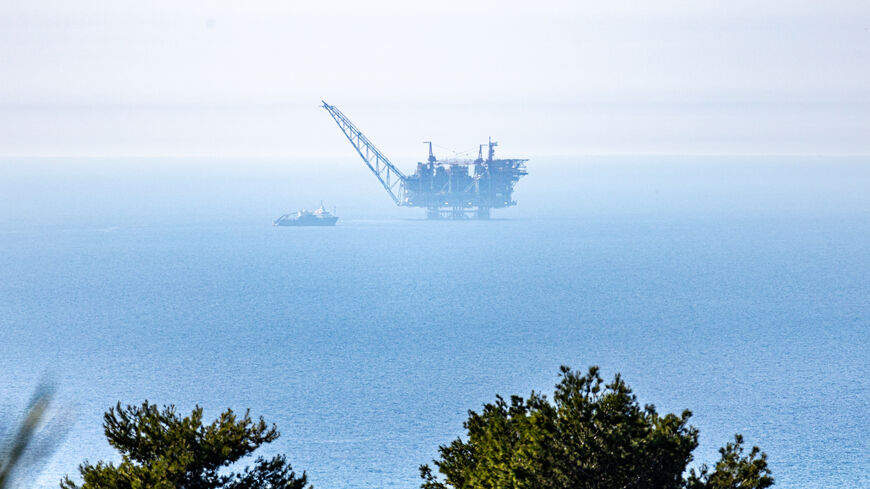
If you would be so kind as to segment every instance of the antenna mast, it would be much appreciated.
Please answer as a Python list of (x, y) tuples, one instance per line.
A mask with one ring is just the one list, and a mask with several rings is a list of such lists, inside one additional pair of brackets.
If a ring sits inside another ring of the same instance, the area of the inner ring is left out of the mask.
[(429, 149), (428, 162), (430, 163), (434, 163), (437, 161), (433, 153), (432, 144), (434, 144), (430, 141), (424, 141), (423, 144), (428, 144)]
[(491, 137), (489, 137), (488, 148), (488, 157), (487, 161), (490, 162), (493, 160), (494, 156), (494, 147), (498, 146), (498, 143), (492, 141)]

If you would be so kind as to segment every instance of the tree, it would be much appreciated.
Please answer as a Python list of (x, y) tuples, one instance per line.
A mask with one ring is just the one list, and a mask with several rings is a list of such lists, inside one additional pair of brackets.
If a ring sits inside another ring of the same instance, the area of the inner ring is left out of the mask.
[(227, 467), (249, 455), (259, 447), (278, 438), (279, 434), (275, 426), (269, 427), (261, 417), (258, 421), (252, 420), (248, 411), (240, 418), (231, 410), (225, 411), (209, 425), (202, 425), (203, 411), (198, 405), (188, 417), (179, 417), (174, 406), (167, 406), (162, 410), (146, 401), (140, 406), (112, 407), (104, 416), (104, 430), (109, 443), (122, 454), (122, 461), (117, 466), (112, 463), (98, 462), (95, 466), (85, 461), (79, 468), (84, 483), (79, 486), (66, 477), (61, 483), (61, 489), (217, 489), (304, 489), (306, 485), (306, 474), (297, 477), (282, 454), (269, 459), (258, 457), (252, 467), (247, 467), (241, 472), (230, 472)]
[(442, 476), (438, 478), (427, 464), (420, 467), (423, 489), (689, 489), (763, 489), (773, 484), (764, 455), (754, 446), (748, 456), (743, 456), (742, 437), (738, 434), (735, 442), (720, 450), (722, 458), (712, 470), (705, 466), (682, 477), (698, 443), (698, 430), (688, 425), (691, 413), (659, 415), (653, 405), (640, 406), (632, 392), (617, 373), (613, 381), (605, 385), (597, 367), (591, 367), (585, 376), (563, 366), (552, 404), (545, 396), (532, 392), (527, 401), (515, 395), (508, 402), (499, 396), (479, 413), (471, 411), (464, 425), (468, 435), (439, 448), (440, 458), (433, 462)]
[(743, 456), (744, 450), (742, 446), (743, 436), (736, 434), (734, 443), (729, 443), (719, 450), (721, 457), (711, 473), (706, 465), (702, 465), (699, 472), (692, 469), (686, 483), (686, 489), (766, 488), (773, 485), (773, 480), (767, 467), (766, 454), (760, 451), (755, 445), (747, 456)]

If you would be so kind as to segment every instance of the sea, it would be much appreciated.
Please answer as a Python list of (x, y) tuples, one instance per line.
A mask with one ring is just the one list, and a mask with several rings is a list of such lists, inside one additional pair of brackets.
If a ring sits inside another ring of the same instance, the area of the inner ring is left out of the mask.
[[(692, 466), (716, 463), (719, 448), (739, 433), (766, 452), (777, 488), (870, 488), (870, 156), (552, 156), (532, 158), (514, 196), (518, 206), (494, 211), (489, 221), (426, 221), (422, 209), (396, 208), (366, 167), (351, 155), (346, 158), (293, 159), (135, 158), (7, 158), (0, 160), (0, 422), (8, 432), (41, 382), (55, 385), (52, 414), (66, 433), (27, 487), (55, 487), (66, 473), (76, 480), (79, 463), (120, 460), (103, 435), (102, 414), (115, 404), (170, 403), (183, 413), (201, 405), (210, 419), (229, 407), (276, 424), (282, 437), (258, 451), (265, 456), (281, 453), (319, 489), (408, 489), (420, 486), (418, 467), (438, 456), (438, 447), (464, 435), (462, 421), (497, 395), (551, 394), (562, 364), (582, 371), (596, 364), (608, 380), (619, 372), (643, 404), (654, 404), (660, 413), (690, 410), (701, 439)], [(271, 225), (279, 215), (322, 202), (341, 217), (335, 228), (284, 228)]]

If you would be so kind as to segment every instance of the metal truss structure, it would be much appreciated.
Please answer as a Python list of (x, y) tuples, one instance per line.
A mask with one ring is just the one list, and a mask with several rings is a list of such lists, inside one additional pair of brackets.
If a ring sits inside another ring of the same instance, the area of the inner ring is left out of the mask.
[[(494, 159), (494, 149), (499, 143), (490, 140), (486, 145), (480, 145), (477, 160), (438, 160), (432, 152), (432, 143), (428, 140), (429, 152), (427, 162), (418, 164), (414, 175), (405, 175), (336, 107), (322, 101), (322, 107), (327, 110), (368, 167), (373, 172), (395, 203), (400, 206), (427, 208), (427, 217), (431, 219), (464, 219), (470, 217), (488, 220), (491, 208), (501, 208), (517, 205), (511, 196), (516, 182), (527, 173), (525, 166), (526, 159)], [(488, 146), (487, 159), (483, 158), (483, 146)]]

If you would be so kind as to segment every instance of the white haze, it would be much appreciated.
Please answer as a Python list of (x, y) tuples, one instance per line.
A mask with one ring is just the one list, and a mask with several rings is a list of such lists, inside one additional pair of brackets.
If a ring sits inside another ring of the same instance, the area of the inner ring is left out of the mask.
[(389, 156), (412, 159), (423, 152), (422, 139), (433, 139), (442, 155), (473, 148), (490, 134), (499, 140), (505, 153), (528, 156), (563, 154), (870, 154), (870, 2), (861, 1), (705, 2), (679, 1), (635, 2), (397, 2), (65, 1), (0, 2), (0, 156), (172, 156), (271, 157), (344, 156), (353, 154), (326, 113), (316, 107), (322, 98), (341, 107)]

